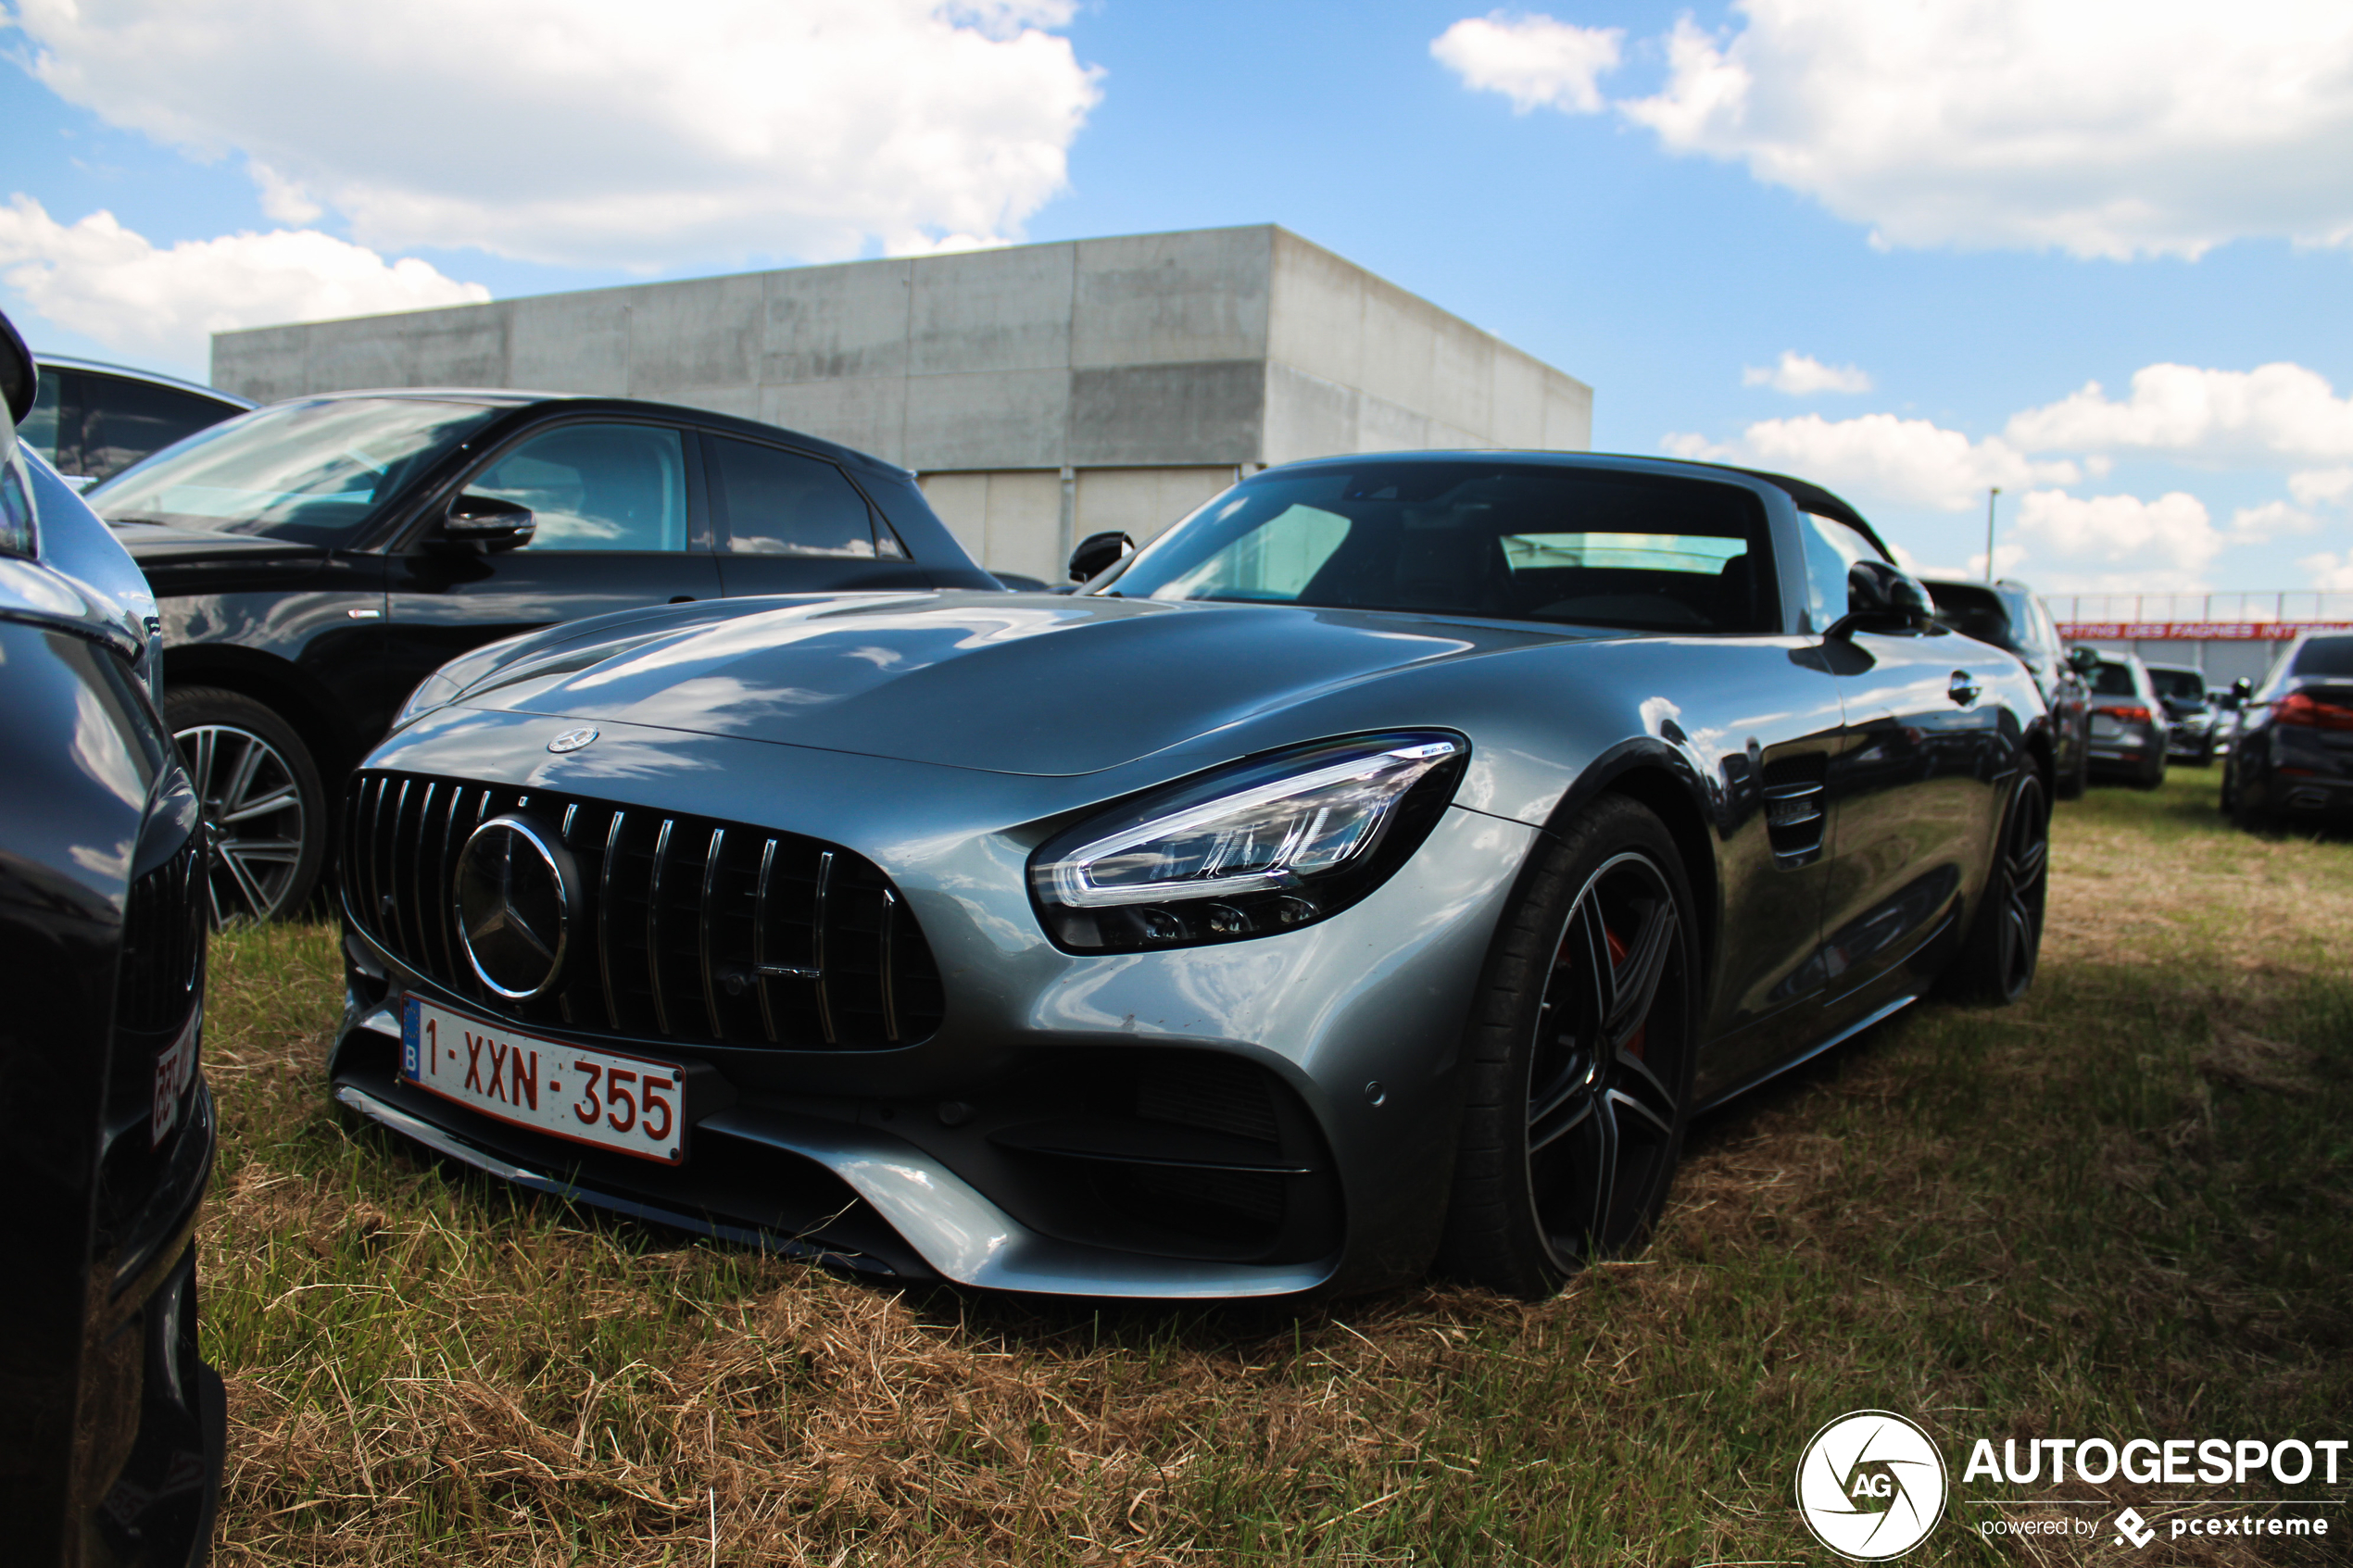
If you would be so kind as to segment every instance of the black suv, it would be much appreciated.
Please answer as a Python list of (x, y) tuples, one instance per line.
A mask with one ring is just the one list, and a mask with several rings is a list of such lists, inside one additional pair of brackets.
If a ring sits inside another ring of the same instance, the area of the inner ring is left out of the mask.
[(384, 732), (408, 693), (447, 660), (482, 644), (552, 623), (643, 607), (749, 595), (999, 587), (953, 540), (906, 470), (819, 439), (720, 414), (645, 402), (490, 391), (397, 391), (311, 396), (272, 405), (199, 433), (94, 489), (88, 497), (145, 570), (161, 606), (167, 713), (213, 828), (212, 894), (222, 918), (271, 919), (307, 899), (326, 859), (334, 783)]
[(0, 323), (0, 728), (8, 765), (0, 771), (0, 938), (6, 1006), (0, 1010), (0, 1179), (9, 1198), (7, 1283), (0, 1299), (0, 1501), (9, 1565), (190, 1568), (206, 1561), (223, 1449), (221, 1381), (198, 1357), (195, 1223), (215, 1152), (215, 1118), (199, 1066), (206, 939), (200, 811), (152, 699), (154, 601), (124, 552), (62, 479), (13, 433), (33, 405), (34, 365), (10, 325)]
[(1959, 633), (2008, 651), (2024, 664), (2051, 712), (2057, 796), (2071, 799), (2082, 795), (2089, 776), (2089, 691), (2084, 677), (2097, 663), (2096, 654), (2066, 649), (2047, 611), (2027, 585), (2012, 581), (1988, 583), (1924, 578), (1941, 622)]

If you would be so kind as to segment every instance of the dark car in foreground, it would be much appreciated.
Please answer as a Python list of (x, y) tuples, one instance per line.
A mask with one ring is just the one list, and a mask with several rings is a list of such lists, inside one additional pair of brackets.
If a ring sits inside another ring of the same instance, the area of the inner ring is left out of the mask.
[(2090, 676), (2090, 758), (2094, 777), (2103, 779), (2120, 778), (2138, 788), (2156, 789), (2166, 777), (2170, 726), (2166, 710), (2145, 667), (2135, 654), (2103, 650)]
[(220, 1381), (199, 1358), (194, 1228), (213, 1158), (215, 1123), (199, 1066), (207, 924), (201, 889), (202, 818), (149, 692), (154, 604), (127, 557), (62, 479), (12, 436), (33, 399), (32, 359), (0, 318), (0, 385), (11, 420), (0, 432), (0, 719), (7, 766), (0, 774), (0, 949), (6, 951), (6, 1007), (0, 1010), (0, 1175), (10, 1201), (8, 1281), (0, 1297), (0, 1505), (6, 1521), (6, 1562), (32, 1566), (200, 1564), (208, 1554), (225, 1431)]
[(2306, 632), (2292, 643), (2259, 687), (2246, 680), (2238, 684), (2239, 705), (2222, 777), (2221, 807), (2245, 827), (2259, 828), (2284, 822), (2341, 819), (2353, 810), (2353, 634)]
[(421, 679), (464, 650), (533, 628), (626, 608), (789, 592), (996, 588), (931, 512), (909, 472), (826, 442), (727, 416), (646, 402), (498, 392), (347, 393), (281, 402), (203, 432), (90, 492), (154, 586), (163, 617), (167, 715), (217, 827), (209, 884), (220, 918), (269, 919), (302, 905), (326, 863), (337, 784)]
[(57, 470), (72, 489), (85, 490), (191, 434), (254, 408), (254, 401), (213, 388), (121, 365), (53, 355), (42, 357), (36, 405), (19, 431), (19, 438)]
[(2045, 706), (2016, 659), (1944, 630), (1858, 514), (1810, 483), (1698, 464), (1579, 455), (1462, 453), (1337, 458), (1272, 469), (1234, 487), (1074, 595), (924, 592), (642, 610), (511, 640), (456, 660), (422, 689), (350, 783), (341, 877), (349, 994), (330, 1071), (336, 1101), (436, 1151), (527, 1186), (899, 1276), (1054, 1293), (1212, 1298), (1366, 1287), (1443, 1268), (1513, 1292), (1545, 1293), (1583, 1259), (1637, 1244), (1663, 1202), (1690, 1116), (1899, 1010), (1936, 983), (2001, 1002), (2031, 983), (2041, 929), (2053, 746)]
[(2223, 712), (2209, 696), (2204, 671), (2195, 667), (2146, 663), (2151, 684), (2161, 703), (2166, 721), (2168, 759), (2196, 767), (2209, 767), (2216, 758)]
[(1927, 577), (1923, 582), (1934, 603), (1937, 620), (1953, 630), (2011, 653), (2025, 666), (2050, 712), (2057, 769), (2055, 793), (2061, 799), (2078, 798), (2085, 788), (2090, 768), (2090, 706), (2086, 678), (2092, 667), (2089, 651), (2067, 649), (2047, 610), (2026, 583), (2007, 580), (1992, 583)]

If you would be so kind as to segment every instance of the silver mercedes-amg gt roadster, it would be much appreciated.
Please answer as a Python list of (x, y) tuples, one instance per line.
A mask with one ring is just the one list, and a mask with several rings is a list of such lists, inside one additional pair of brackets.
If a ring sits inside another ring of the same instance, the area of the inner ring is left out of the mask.
[(2042, 700), (2015, 658), (1936, 625), (1927, 596), (1848, 505), (1800, 480), (1675, 461), (1554, 454), (1429, 453), (1303, 461), (1245, 480), (1073, 595), (963, 591), (742, 600), (629, 612), (548, 629), (468, 653), (428, 681), (348, 786), (340, 870), (349, 999), (331, 1073), (340, 1103), (447, 1157), (523, 1185), (692, 1229), (911, 1279), (1077, 1295), (1208, 1298), (1366, 1288), (1440, 1270), (1527, 1297), (1551, 1292), (1582, 1260), (1639, 1246), (1663, 1204), (1691, 1116), (1894, 1013), (1932, 988), (1998, 1005), (2032, 983), (2042, 927), (2053, 742)]

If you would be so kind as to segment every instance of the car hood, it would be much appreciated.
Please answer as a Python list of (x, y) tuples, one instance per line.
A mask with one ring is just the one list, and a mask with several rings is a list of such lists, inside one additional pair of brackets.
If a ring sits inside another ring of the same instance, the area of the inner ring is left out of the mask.
[(135, 559), (144, 565), (208, 559), (259, 560), (322, 557), (328, 553), (323, 546), (263, 536), (179, 528), (158, 523), (109, 521), (108, 528)]
[(542, 633), (510, 644), (493, 670), (464, 669), (464, 706), (638, 724), (1001, 772), (1066, 776), (1108, 769), (1342, 686), (1411, 668), (1592, 634), (1426, 617), (1268, 606), (1174, 603), (1033, 594), (950, 594), (749, 601), (717, 618), (707, 608), (620, 618), (592, 635)]

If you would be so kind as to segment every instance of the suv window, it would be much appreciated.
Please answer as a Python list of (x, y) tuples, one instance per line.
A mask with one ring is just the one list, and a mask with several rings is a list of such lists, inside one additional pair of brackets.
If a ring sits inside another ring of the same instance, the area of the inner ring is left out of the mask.
[(2353, 677), (2353, 637), (2331, 637), (2310, 638), (2297, 653), (2292, 672), (2296, 676)]
[(2023, 652), (2023, 641), (2003, 597), (1991, 589), (1962, 583), (1936, 582), (1927, 583), (1940, 622), (1963, 634), (2012, 652)]
[(2121, 663), (2103, 662), (2097, 669), (2093, 684), (2094, 695), (2105, 696), (2124, 696), (2136, 697), (2141, 695), (2130, 667)]
[(837, 466), (824, 460), (754, 443), (716, 436), (707, 438), (712, 459), (713, 490), (719, 497), (730, 549), (736, 554), (871, 557), (875, 554), (875, 533), (866, 500)]
[(683, 436), (676, 429), (633, 423), (583, 423), (564, 425), (530, 437), (497, 458), (465, 485), (467, 494), (510, 501), (532, 509), (536, 531), (524, 548), (533, 551), (684, 551), (687, 543), (687, 513)]
[(80, 430), (60, 433), (69, 437), (78, 434), (71, 456), (78, 465), (69, 470), (99, 482), (173, 443), (243, 411), (235, 406), (138, 381), (82, 371), (73, 377), (80, 383)]
[(1848, 570), (1856, 561), (1886, 559), (1863, 534), (1845, 523), (1813, 513), (1802, 513), (1804, 550), (1806, 572), (1810, 630), (1818, 635), (1848, 612), (1849, 604)]

